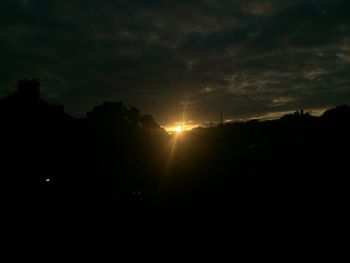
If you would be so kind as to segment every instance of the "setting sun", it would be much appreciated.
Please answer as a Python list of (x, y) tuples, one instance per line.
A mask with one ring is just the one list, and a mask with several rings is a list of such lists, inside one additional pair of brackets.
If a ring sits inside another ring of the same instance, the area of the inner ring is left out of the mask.
[(179, 133), (182, 132), (182, 128), (180, 127), (176, 127), (175, 130), (175, 132)]
[(197, 124), (187, 123), (181, 127), (182, 126), (178, 124), (180, 123), (174, 123), (174, 125), (170, 125), (164, 126), (162, 127), (170, 134), (177, 134), (186, 132), (192, 130), (194, 128), (198, 127), (198, 125)]

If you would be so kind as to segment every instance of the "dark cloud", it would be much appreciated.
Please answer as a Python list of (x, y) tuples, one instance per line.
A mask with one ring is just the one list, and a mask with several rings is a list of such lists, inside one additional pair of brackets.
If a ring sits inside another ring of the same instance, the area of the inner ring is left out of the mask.
[(303, 108), (321, 108), (349, 102), (350, 94), (348, 73), (350, 66), (350, 2), (346, 0), (302, 0), (287, 1), (267, 0), (263, 1), (251, 0), (203, 0), (199, 1), (139, 0), (70, 1), (62, 0), (3, 0), (0, 4), (0, 95), (4, 96), (13, 90), (16, 81), (23, 77), (39, 77), (42, 82), (43, 95), (50, 101), (66, 104), (69, 112), (81, 117), (96, 104), (106, 100), (122, 100), (129, 106), (136, 106), (152, 114), (163, 124), (177, 120), (179, 107), (188, 107), (188, 117), (195, 122), (215, 120), (219, 109), (224, 109), (225, 115), (231, 118), (270, 115), (274, 113)]

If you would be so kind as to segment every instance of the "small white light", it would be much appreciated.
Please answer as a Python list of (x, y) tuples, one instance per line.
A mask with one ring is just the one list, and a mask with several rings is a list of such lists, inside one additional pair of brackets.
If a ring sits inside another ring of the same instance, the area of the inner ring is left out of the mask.
[(45, 181), (46, 182), (50, 182), (52, 180), (50, 178), (46, 178)]

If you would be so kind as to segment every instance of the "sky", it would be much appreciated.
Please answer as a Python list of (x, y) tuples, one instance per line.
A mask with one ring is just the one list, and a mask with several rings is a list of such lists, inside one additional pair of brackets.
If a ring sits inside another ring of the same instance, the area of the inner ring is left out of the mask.
[(219, 111), (223, 110), (225, 121), (274, 116), (290, 111), (303, 109), (319, 113), (322, 109), (350, 103), (350, 0), (190, 0), (1, 0), (0, 9), (0, 98), (15, 92), (18, 79), (25, 78), (40, 78), (43, 98), (52, 103), (64, 104), (67, 112), (76, 117), (82, 117), (95, 106), (105, 101), (121, 101), (128, 107), (136, 106), (143, 113), (152, 114), (157, 122), (164, 126), (176, 125), (180, 118), (180, 109), (184, 109), (188, 126), (220, 121)]

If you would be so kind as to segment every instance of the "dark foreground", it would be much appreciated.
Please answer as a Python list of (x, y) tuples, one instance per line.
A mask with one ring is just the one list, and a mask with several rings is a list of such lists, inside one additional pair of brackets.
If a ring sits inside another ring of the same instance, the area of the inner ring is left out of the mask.
[(23, 256), (47, 259), (86, 260), (96, 256), (100, 262), (106, 257), (123, 262), (157, 261), (162, 262), (203, 261), (222, 262), (226, 261), (241, 262), (293, 262), (304, 261), (315, 262), (322, 259), (334, 260), (342, 250), (340, 242), (345, 220), (349, 149), (350, 109), (344, 106), (329, 110), (321, 118), (298, 112), (275, 121), (238, 123), (215, 128), (197, 130), (177, 136), (169, 136), (149, 117), (142, 118), (134, 111), (129, 111), (120, 104), (107, 104), (96, 109), (83, 120), (76, 120), (63, 113), (61, 109), (36, 103), (28, 104), (1, 101), (0, 106), (2, 148), (1, 153), (2, 222), (4, 249), (14, 250), (12, 257)]

